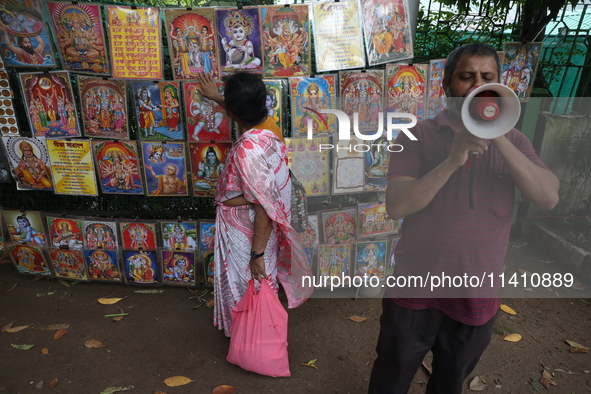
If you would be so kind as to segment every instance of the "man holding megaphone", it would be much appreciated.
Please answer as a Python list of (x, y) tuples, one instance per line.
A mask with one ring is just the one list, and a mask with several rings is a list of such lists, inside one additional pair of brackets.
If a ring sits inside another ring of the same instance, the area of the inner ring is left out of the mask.
[[(418, 141), (411, 141), (405, 133), (400, 133), (395, 142), (403, 146), (402, 152), (391, 153), (386, 203), (388, 214), (395, 219), (404, 218), (400, 238), (395, 251), (394, 277), (400, 278), (419, 277), (430, 281), (430, 286), (389, 287), (384, 298), (380, 334), (376, 349), (378, 356), (374, 364), (369, 387), (369, 393), (406, 393), (419, 366), (429, 349), (433, 352), (433, 369), (427, 388), (427, 393), (461, 393), (464, 381), (472, 371), (490, 341), (493, 325), (499, 309), (499, 302), (496, 293), (510, 234), (515, 186), (521, 191), (524, 198), (542, 209), (551, 210), (558, 202), (559, 180), (537, 157), (529, 140), (513, 127), (519, 117), (520, 104), (513, 92), (498, 86), (501, 67), (495, 48), (485, 44), (473, 43), (455, 49), (447, 58), (443, 80), (448, 106), (433, 119), (420, 122), (411, 130)], [(487, 278), (487, 282), (474, 283), (444, 281), (449, 278)]]

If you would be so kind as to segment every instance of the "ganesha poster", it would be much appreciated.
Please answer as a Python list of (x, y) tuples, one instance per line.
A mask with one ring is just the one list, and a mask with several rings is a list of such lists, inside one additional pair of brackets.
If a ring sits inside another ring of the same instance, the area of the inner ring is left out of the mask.
[(337, 132), (337, 118), (332, 114), (325, 114), (321, 113), (321, 109), (336, 109), (336, 74), (329, 74), (325, 75), (312, 77), (296, 77), (290, 78), (291, 111), (292, 119), (292, 137), (302, 137), (307, 136), (309, 123), (313, 131), (313, 135), (331, 134)]

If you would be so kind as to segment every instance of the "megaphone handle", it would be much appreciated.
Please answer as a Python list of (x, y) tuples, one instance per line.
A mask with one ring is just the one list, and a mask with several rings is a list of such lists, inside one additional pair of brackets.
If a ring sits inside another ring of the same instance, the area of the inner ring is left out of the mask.
[(474, 209), (473, 193), (473, 186), (476, 160), (478, 156), (478, 153), (473, 152), (471, 155), (471, 162), (469, 178), (468, 192), (469, 194), (469, 207), (470, 209)]

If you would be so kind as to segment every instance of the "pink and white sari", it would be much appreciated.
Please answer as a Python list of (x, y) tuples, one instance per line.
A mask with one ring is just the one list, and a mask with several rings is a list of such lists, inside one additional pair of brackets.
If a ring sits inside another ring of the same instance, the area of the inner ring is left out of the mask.
[(214, 291), (214, 325), (224, 330), (226, 336), (230, 336), (232, 320), (231, 311), (244, 294), (251, 276), (250, 267), (250, 254), (254, 232), (254, 223), (255, 211), (253, 205), (235, 206), (227, 206), (222, 202), (242, 194), (251, 203), (261, 205), (272, 221), (273, 229), (266, 247), (264, 257), (266, 272), (272, 282), (272, 286), (277, 292), (279, 280), (287, 295), (289, 308), (294, 308), (303, 303), (313, 292), (312, 287), (302, 288), (302, 276), (312, 275), (311, 271), (297, 233), (290, 225), (290, 207), (291, 183), (287, 161), (287, 148), (272, 131), (264, 129), (250, 129), (239, 138), (226, 160), (226, 165), (219, 179), (215, 201), (217, 205), (216, 213)]

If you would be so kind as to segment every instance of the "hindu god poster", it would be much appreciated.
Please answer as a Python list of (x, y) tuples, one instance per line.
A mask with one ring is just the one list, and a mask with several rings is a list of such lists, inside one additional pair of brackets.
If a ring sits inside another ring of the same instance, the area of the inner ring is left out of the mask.
[(386, 92), (384, 92), (386, 97), (386, 112), (399, 112), (413, 114), (419, 121), (425, 119), (425, 102), (427, 90), (427, 65), (420, 64), (414, 65), (394, 65), (388, 64), (386, 67)]
[(209, 251), (214, 249), (214, 243), (216, 227), (215, 222), (211, 220), (201, 220), (199, 223), (199, 247), (200, 251)]
[(124, 248), (139, 250), (152, 250), (156, 249), (156, 226), (155, 222), (119, 222), (122, 244)]
[(198, 240), (197, 225), (195, 221), (177, 221), (175, 222), (161, 222), (161, 227), (162, 243), (165, 249), (180, 251), (195, 251), (197, 248), (197, 238)]
[(123, 250), (123, 268), (125, 283), (128, 284), (155, 285), (160, 285), (160, 270), (157, 259), (157, 251), (152, 251)]
[(48, 1), (47, 5), (59, 51), (63, 62), (63, 67), (68, 70), (106, 75), (110, 75), (110, 70), (107, 56), (100, 5), (86, 3), (58, 2)]
[(95, 175), (91, 144), (91, 140), (75, 140), (71, 141), (61, 140), (46, 140), (54, 183), (55, 194), (97, 196), (98, 192)]
[(274, 80), (264, 79), (263, 81), (265, 85), (266, 91), (266, 100), (265, 104), (268, 112), (268, 116), (273, 120), (280, 130), (283, 130), (284, 119), (283, 104), (283, 85), (282, 81), (278, 80)]
[(305, 248), (314, 248), (318, 247), (319, 239), (318, 214), (308, 214), (308, 223), (307, 227), (305, 231), (299, 234), (301, 244)]
[(97, 220), (84, 221), (84, 244), (85, 248), (94, 249), (106, 249), (113, 250), (118, 247), (117, 225), (116, 222)]
[(48, 216), (46, 217), (51, 244), (54, 248), (71, 249), (82, 249), (83, 245), (83, 224), (81, 220), (63, 217)]
[[(231, 141), (231, 125), (230, 118), (226, 116), (225, 110), (218, 104), (214, 101), (206, 98), (200, 93), (200, 83), (186, 82), (183, 85), (186, 121), (187, 125), (188, 141)], [(224, 84), (221, 82), (215, 82), (219, 92), (223, 95)]]
[(115, 250), (91, 249), (84, 249), (84, 258), (90, 281), (118, 282), (122, 282), (122, 277), (118, 259), (118, 252)]
[(8, 67), (21, 67), (52, 68), (57, 67), (53, 46), (43, 20), (41, 2), (37, 0), (14, 0), (9, 2), (4, 0), (0, 5), (0, 49)]
[(542, 43), (504, 43), (504, 55), (501, 70), (501, 83), (513, 90), (521, 101), (525, 102), (529, 99), (535, 78), (542, 47)]
[(262, 73), (263, 71), (259, 8), (257, 7), (246, 7), (239, 9), (229, 9), (215, 10), (215, 14), (218, 34), (218, 47), (220, 68), (222, 76), (230, 75), (238, 71), (244, 71), (258, 73)]
[(100, 186), (103, 194), (131, 194), (140, 195), (144, 194), (144, 188), (140, 172), (137, 141), (92, 141), (93, 153), (96, 167), (98, 171)]
[(82, 107), (81, 109), (85, 136), (90, 137), (114, 139), (129, 139), (127, 106), (127, 102), (125, 86), (125, 81), (111, 80), (96, 77), (82, 76), (78, 75), (78, 81), (79, 95)]
[(40, 247), (33, 245), (10, 245), (8, 248), (8, 253), (12, 261), (19, 273), (47, 276), (51, 276), (52, 274), (47, 263), (44, 258), (42, 250)]
[(156, 7), (142, 7), (104, 6), (107, 16), (110, 44), (110, 54), (112, 75), (114, 79), (136, 79), (159, 80), (163, 79), (163, 68), (162, 64), (163, 54), (161, 43), (160, 18), (160, 9)]
[(364, 191), (365, 168), (364, 153), (365, 142), (354, 135), (350, 135), (350, 139), (341, 141), (336, 133), (333, 137), (333, 144), (337, 148), (333, 149), (332, 180), (332, 195), (359, 193)]
[(324, 243), (332, 244), (351, 243), (355, 243), (357, 238), (357, 208), (351, 208), (347, 209), (322, 212), (322, 219), (323, 239)]
[(312, 4), (316, 66), (317, 72), (365, 67), (365, 55), (363, 48), (362, 28), (360, 22), (359, 10), (357, 1), (342, 1), (331, 3), (316, 3)]
[(158, 142), (141, 142), (144, 173), (148, 196), (188, 196), (187, 180), (188, 176), (185, 157), (186, 151), (185, 143), (174, 143), (162, 141)]
[(34, 138), (20, 137), (2, 137), (3, 142), (9, 162), (11, 174), (16, 183), (17, 190), (43, 190), (54, 191), (54, 186), (51, 171), (49, 157), (44, 137)]
[(52, 265), (56, 278), (80, 281), (88, 281), (88, 275), (84, 259), (83, 252), (79, 250), (73, 250), (57, 248), (49, 248), (48, 251), (51, 265)]
[(382, 136), (372, 141), (367, 141), (371, 148), (364, 152), (365, 158), (365, 191), (385, 191), (388, 183), (387, 174), (388, 176), (390, 153), (389, 146), (393, 144), (393, 141), (388, 140), (386, 136)]
[(214, 253), (215, 252), (212, 250), (201, 251), (201, 258), (203, 262), (204, 270), (205, 282), (205, 286), (213, 287), (215, 279)]
[(361, 9), (363, 14), (363, 25), (365, 41), (365, 45), (370, 66), (385, 63), (399, 61), (405, 59), (412, 59), (414, 55), (412, 37), (408, 15), (408, 5), (406, 0), (360, 0)]
[(27, 109), (29, 122), (34, 136), (41, 136), (53, 138), (68, 137), (77, 137), (81, 135), (73, 94), (70, 82), (69, 72), (57, 71), (45, 73), (19, 73), (23, 94), (23, 100)]
[(48, 243), (40, 213), (35, 211), (4, 210), (3, 214), (6, 226), (7, 233), (11, 242), (18, 243), (24, 243), (33, 245), (46, 246)]
[(331, 134), (337, 132), (337, 122), (336, 117), (332, 114), (324, 114), (320, 112), (323, 109), (336, 109), (336, 75), (331, 74), (313, 77), (296, 77), (290, 78), (291, 109), (292, 119), (292, 137), (306, 137), (308, 132), (308, 125), (311, 124), (313, 135)]
[(351, 264), (352, 248), (352, 244), (343, 244), (339, 245), (329, 244), (320, 244), (318, 251), (318, 275), (320, 278), (325, 277), (330, 277), (334, 276), (341, 277), (344, 275), (348, 275)]
[(392, 242), (391, 243), (389, 253), (389, 259), (387, 260), (386, 269), (386, 276), (389, 276), (393, 274), (395, 263), (395, 250), (400, 238), (395, 238), (390, 241)]
[(310, 75), (310, 52), (309, 5), (286, 5), (280, 6), (261, 6), (263, 52), (265, 76), (277, 78), (282, 77), (301, 76)]
[(356, 243), (355, 252), (355, 275), (365, 277), (377, 277), (381, 279), (385, 277), (387, 253), (387, 241), (383, 240), (375, 240), (377, 241), (360, 242)]
[[(386, 130), (383, 127), (383, 117), (378, 116), (383, 112), (383, 104), (382, 99), (383, 95), (384, 75), (384, 70), (369, 70), (365, 71), (343, 71), (339, 72), (339, 81), (341, 101), (341, 111), (345, 112), (350, 118), (350, 123), (353, 128), (357, 126), (359, 131), (370, 131), (374, 132), (379, 129), (380, 123), (382, 121), (382, 130)], [(353, 116), (357, 112), (357, 119)]]
[(214, 8), (168, 8), (163, 9), (173, 74), (175, 80), (185, 80), (196, 79), (197, 72), (205, 72), (215, 78), (219, 78), (219, 69), (217, 55), (217, 30), (214, 21)]
[(168, 285), (191, 286), (195, 286), (196, 282), (196, 278), (195, 273), (196, 269), (195, 262), (195, 252), (184, 252), (178, 251), (162, 250), (161, 253), (163, 274), (162, 274), (163, 284)]
[(443, 86), (443, 76), (446, 59), (441, 59), (437, 60), (431, 60), (429, 67), (430, 72), (429, 75), (429, 83), (427, 107), (427, 118), (430, 119), (435, 117), (442, 109), (446, 107), (446, 98)]
[(232, 147), (232, 143), (189, 142), (193, 192), (195, 197), (214, 197), (221, 172), (225, 167), (225, 161)]
[(385, 203), (370, 203), (366, 204), (359, 204), (358, 211), (358, 234), (360, 239), (365, 238), (369, 238), (387, 235), (394, 234), (399, 232), (399, 221), (391, 218), (387, 213)]
[(318, 137), (311, 140), (304, 138), (286, 138), (285, 140), (288, 150), (288, 162), (291, 170), (299, 181), (304, 185), (307, 196), (320, 196), (329, 194), (330, 171), (329, 158), (329, 150), (319, 150), (321, 144), (327, 144), (330, 140), (326, 137)]
[(180, 103), (180, 93), (179, 83), (170, 81), (162, 82), (154, 81), (130, 82), (133, 93), (139, 138), (145, 140), (179, 140), (183, 139), (183, 128), (182, 119), (180, 115), (181, 108)]
[(0, 59), (0, 135), (5, 136), (19, 136), (19, 129), (16, 115), (13, 103), (13, 91), (10, 84), (8, 73), (6, 72), (5, 63)]

